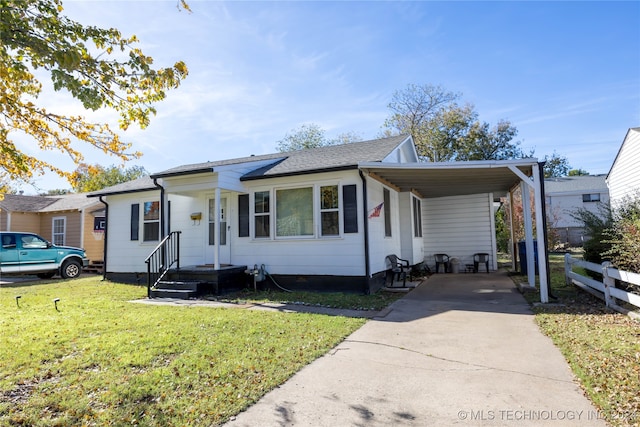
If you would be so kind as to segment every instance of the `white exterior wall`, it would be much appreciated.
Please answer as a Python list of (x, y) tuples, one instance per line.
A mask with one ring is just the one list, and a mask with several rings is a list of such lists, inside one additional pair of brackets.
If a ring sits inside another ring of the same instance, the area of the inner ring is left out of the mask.
[(583, 193), (587, 195), (587, 192), (574, 193), (556, 193), (552, 195), (547, 195), (546, 202), (547, 215), (549, 219), (549, 225), (555, 228), (578, 227), (583, 227), (583, 224), (571, 215), (579, 209), (584, 209), (595, 214), (600, 214), (599, 207), (603, 204), (608, 206), (609, 202), (609, 197), (607, 189), (589, 191), (589, 194), (600, 194), (600, 202), (583, 202)]
[[(145, 258), (152, 252), (159, 242), (142, 242), (142, 228), (140, 228), (140, 238), (136, 241), (130, 240), (131, 210), (131, 204), (142, 203), (149, 201), (160, 201), (160, 190), (144, 192), (109, 196), (106, 200), (109, 206), (109, 214), (107, 232), (108, 236), (107, 257), (107, 271), (116, 273), (137, 272), (146, 272)], [(140, 215), (144, 214), (141, 209)]]
[(367, 192), (368, 202), (367, 211), (369, 215), (374, 208), (383, 202), (383, 188), (389, 189), (390, 193), (391, 228), (392, 232), (390, 237), (385, 237), (385, 229), (384, 206), (381, 212), (380, 216), (368, 219), (369, 225), (369, 235), (370, 263), (372, 275), (386, 270), (385, 257), (390, 254), (395, 254), (401, 257), (402, 250), (399, 212), (399, 193), (375, 180), (367, 179)]
[(638, 166), (640, 163), (640, 131), (637, 129), (630, 129), (627, 134), (607, 178), (607, 182), (609, 189), (612, 208), (619, 206), (626, 198), (632, 198), (640, 195), (640, 170)]
[[(347, 171), (252, 181), (245, 181), (246, 192), (250, 194), (250, 212), (253, 213), (253, 193), (257, 191), (271, 191), (271, 216), (272, 232), (270, 238), (238, 237), (237, 228), (233, 227), (230, 237), (232, 241), (231, 258), (233, 264), (251, 266), (264, 264), (267, 271), (271, 274), (330, 275), (365, 276), (364, 248), (364, 225), (362, 221), (362, 182), (357, 171)], [(275, 238), (273, 228), (275, 221), (275, 206), (274, 189), (304, 187), (314, 185), (314, 209), (316, 232), (315, 237), (295, 238)], [(320, 186), (337, 184), (340, 188), (340, 224), (341, 236), (320, 237), (318, 229), (320, 211), (318, 190)], [(342, 185), (357, 184), (358, 222), (358, 233), (343, 233)], [(253, 236), (253, 215), (250, 217), (250, 235)], [(237, 209), (230, 219), (237, 223)], [(237, 208), (237, 195), (232, 197), (233, 203)]]
[(491, 258), (489, 267), (493, 269), (497, 269), (495, 242), (495, 232), (492, 217), (493, 213), (492, 198), (490, 194), (478, 194), (474, 195), (457, 196), (427, 199), (423, 199), (422, 207), (423, 217), (423, 230), (425, 262), (431, 267), (435, 267), (434, 253), (446, 253), (452, 258), (459, 258), (461, 271), (464, 271), (464, 265), (473, 263), (473, 253), (489, 253)]

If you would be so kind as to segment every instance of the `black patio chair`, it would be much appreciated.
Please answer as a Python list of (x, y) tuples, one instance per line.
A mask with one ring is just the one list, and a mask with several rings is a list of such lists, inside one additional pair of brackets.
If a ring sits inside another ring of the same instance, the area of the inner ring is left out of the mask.
[(489, 254), (487, 253), (477, 253), (473, 255), (474, 263), (474, 273), (476, 273), (479, 271), (479, 267), (480, 263), (484, 263), (486, 267), (486, 272), (489, 273)]
[(439, 267), (442, 263), (444, 269), (444, 273), (448, 272), (450, 268), (450, 260), (448, 254), (444, 254), (440, 253), (442, 254), (434, 254), (435, 262), (435, 273), (439, 273)]
[(385, 261), (388, 273), (392, 274), (391, 275), (391, 282), (390, 287), (393, 287), (394, 279), (398, 281), (402, 278), (403, 283), (402, 287), (406, 287), (406, 282), (407, 274), (411, 274), (412, 270), (409, 261), (400, 258), (393, 254), (385, 256)]

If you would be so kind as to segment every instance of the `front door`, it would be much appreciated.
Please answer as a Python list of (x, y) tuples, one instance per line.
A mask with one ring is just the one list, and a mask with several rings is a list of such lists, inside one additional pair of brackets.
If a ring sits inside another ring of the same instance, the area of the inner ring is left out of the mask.
[(208, 230), (208, 234), (206, 256), (206, 262), (209, 264), (214, 264), (215, 260), (214, 256), (216, 237), (216, 233), (220, 233), (220, 265), (230, 264), (230, 245), (228, 239), (229, 234), (228, 217), (228, 211), (227, 196), (220, 197), (220, 224), (216, 227), (216, 207), (214, 198), (208, 198), (207, 202), (208, 206), (207, 212)]

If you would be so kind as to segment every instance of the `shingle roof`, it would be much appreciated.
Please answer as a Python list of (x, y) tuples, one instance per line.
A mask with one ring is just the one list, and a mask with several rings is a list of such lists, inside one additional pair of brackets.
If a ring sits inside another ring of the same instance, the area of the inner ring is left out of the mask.
[(87, 197), (87, 193), (73, 193), (75, 194), (70, 194), (55, 196), (55, 201), (41, 210), (43, 212), (71, 210), (79, 210), (88, 207), (97, 203), (96, 199), (90, 199)]
[(269, 160), (275, 160), (269, 165), (255, 170), (245, 175), (242, 179), (256, 179), (262, 177), (269, 177), (325, 170), (355, 166), (361, 162), (373, 162), (383, 160), (390, 152), (407, 139), (408, 135), (402, 135), (387, 138), (337, 145), (279, 153), (275, 153), (193, 164), (180, 166), (150, 175), (154, 177), (163, 177), (198, 173), (203, 172), (212, 172), (216, 167)]
[(604, 190), (608, 191), (605, 179), (605, 175), (586, 175), (582, 176), (575, 176), (556, 178), (549, 178), (545, 179), (545, 192), (547, 195), (555, 193), (572, 192), (591, 192)]
[(290, 152), (286, 153), (286, 158), (267, 167), (264, 167), (248, 173), (242, 177), (243, 180), (274, 177), (329, 170), (334, 170), (355, 167), (362, 162), (379, 162), (389, 155), (395, 148), (407, 139), (407, 134), (393, 137), (369, 141), (351, 143)]
[(50, 196), (34, 196), (7, 194), (4, 196), (4, 200), (0, 201), (0, 208), (12, 212), (50, 212), (72, 210), (79, 210), (92, 205), (96, 203), (95, 199), (88, 199), (86, 193), (75, 193), (73, 194)]
[(102, 195), (122, 194), (150, 190), (156, 190), (157, 188), (154, 184), (152, 179), (148, 176), (144, 176), (139, 178), (99, 190), (87, 194), (88, 197), (96, 197)]
[(256, 169), (243, 176), (243, 180), (266, 178), (278, 176), (334, 170), (357, 166), (360, 162), (374, 162), (381, 161), (403, 142), (410, 138), (406, 135), (367, 141), (280, 153), (275, 153), (185, 165), (176, 167), (128, 182), (89, 193), (89, 197), (137, 192), (156, 189), (152, 178), (157, 178), (211, 172), (217, 167), (256, 162), (272, 161), (266, 166), (256, 165)]
[(56, 198), (41, 196), (31, 196), (8, 194), (4, 194), (4, 200), (0, 201), (0, 208), (1, 208), (7, 211), (16, 212), (38, 212), (55, 202)]

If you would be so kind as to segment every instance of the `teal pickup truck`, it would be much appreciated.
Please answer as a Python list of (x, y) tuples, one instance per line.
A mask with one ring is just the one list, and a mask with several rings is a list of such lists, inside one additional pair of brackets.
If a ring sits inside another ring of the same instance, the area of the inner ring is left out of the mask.
[(82, 268), (88, 265), (89, 261), (86, 257), (84, 249), (72, 247), (54, 245), (37, 234), (25, 232), (0, 232), (0, 275), (36, 275), (40, 278), (50, 278), (57, 274), (66, 279), (78, 277), (82, 273)]

